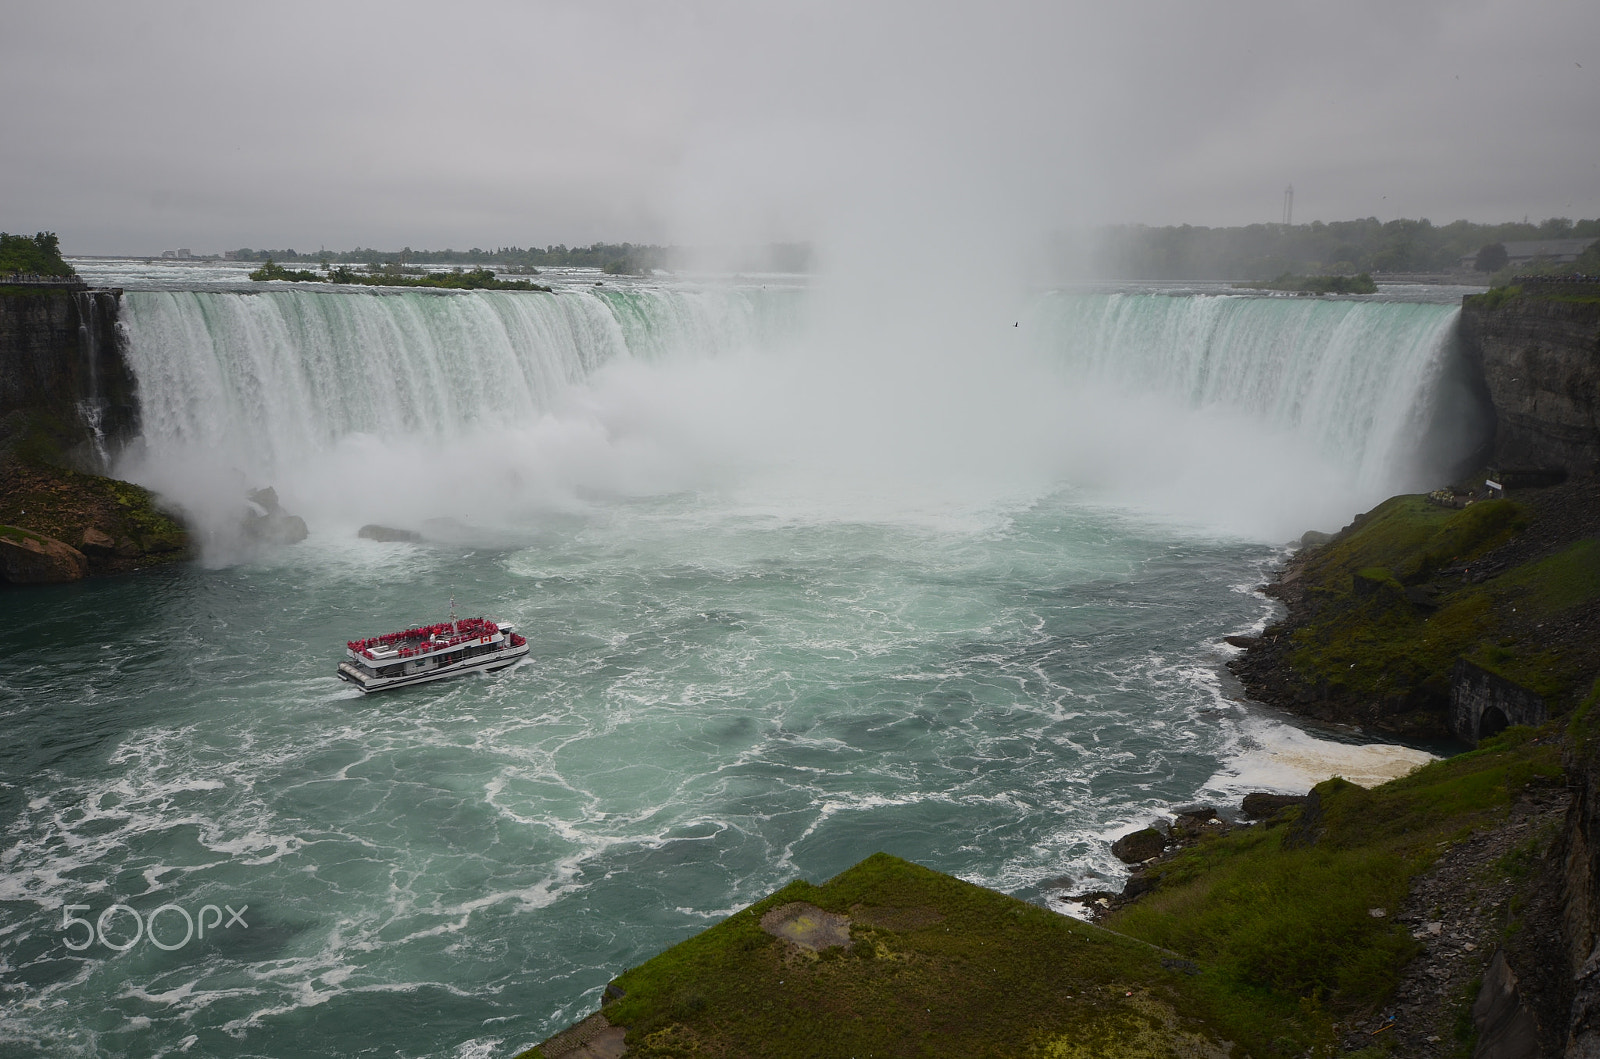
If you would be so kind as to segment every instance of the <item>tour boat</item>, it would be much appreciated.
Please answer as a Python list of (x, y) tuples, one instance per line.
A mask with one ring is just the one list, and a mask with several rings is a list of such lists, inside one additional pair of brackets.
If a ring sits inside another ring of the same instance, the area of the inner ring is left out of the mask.
[(530, 652), (526, 639), (516, 633), (511, 625), (484, 618), (454, 619), (450, 621), (348, 642), (346, 659), (338, 666), (338, 677), (355, 685), (366, 694), (477, 672), (490, 672), (508, 667)]

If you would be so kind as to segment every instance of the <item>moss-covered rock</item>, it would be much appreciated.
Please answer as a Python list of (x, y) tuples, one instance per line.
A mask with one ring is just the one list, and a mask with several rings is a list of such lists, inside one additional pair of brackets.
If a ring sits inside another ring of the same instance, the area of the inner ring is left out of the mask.
[[(84, 562), (81, 577), (114, 574), (189, 558), (190, 540), (187, 531), (174, 515), (165, 510), (150, 491), (128, 482), (20, 459), (14, 452), (0, 451), (0, 522), (39, 538), (57, 541)], [(7, 573), (4, 580), (25, 584)]]

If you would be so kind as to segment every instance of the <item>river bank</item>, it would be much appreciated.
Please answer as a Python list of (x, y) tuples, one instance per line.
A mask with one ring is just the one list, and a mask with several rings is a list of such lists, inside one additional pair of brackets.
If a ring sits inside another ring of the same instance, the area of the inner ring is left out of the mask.
[(1245, 651), (1229, 665), (1257, 701), (1318, 722), (1362, 728), (1391, 737), (1429, 739), (1452, 736), (1467, 745), (1511, 723), (1535, 724), (1569, 713), (1586, 694), (1600, 663), (1600, 549), (1593, 536), (1600, 523), (1600, 481), (1587, 479), (1490, 497), (1480, 488), (1475, 502), (1457, 509), (1453, 497), (1396, 496), (1358, 518), (1331, 540), (1300, 549), (1265, 591), (1286, 606), (1285, 616), (1258, 635), (1230, 640)]

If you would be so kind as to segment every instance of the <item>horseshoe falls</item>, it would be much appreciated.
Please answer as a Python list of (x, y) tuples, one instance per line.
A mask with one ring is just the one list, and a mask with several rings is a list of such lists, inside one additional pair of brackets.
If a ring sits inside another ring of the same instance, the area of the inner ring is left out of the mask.
[[(880, 849), (1064, 911), (1066, 895), (1118, 884), (1108, 840), (1175, 806), (1390, 771), (1417, 754), (1303, 731), (1245, 702), (1226, 672), (1222, 636), (1261, 627), (1273, 610), (1254, 590), (1304, 529), (1334, 529), (1390, 492), (1431, 485), (1472, 453), (1484, 422), (1453, 345), (1454, 305), (1415, 300), (1271, 298), (1140, 290), (1040, 293), (1014, 306), (965, 311), (956, 287), (923, 320), (821, 288), (570, 282), (554, 293), (130, 288), (121, 321), (140, 396), (143, 437), (124, 454), (119, 473), (158, 490), (199, 528), (202, 557), (177, 569), (0, 595), (0, 993), (0, 1051), (8, 1055), (465, 1056), (513, 1054), (593, 1008), (608, 979), (799, 875), (820, 881)], [(461, 611), (515, 622), (533, 649), (509, 671), (364, 698), (332, 676), (345, 640), (443, 618), (453, 598)], [(252, 546), (240, 532), (249, 490), (269, 485), (311, 533), (298, 545)], [(418, 542), (385, 543), (356, 536), (369, 522), (415, 532)]]

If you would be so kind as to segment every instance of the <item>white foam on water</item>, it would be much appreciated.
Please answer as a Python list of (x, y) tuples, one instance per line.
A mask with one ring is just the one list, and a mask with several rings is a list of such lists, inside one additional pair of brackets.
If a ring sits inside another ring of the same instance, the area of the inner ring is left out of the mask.
[(1436, 755), (1415, 748), (1389, 743), (1351, 743), (1321, 738), (1312, 733), (1285, 723), (1256, 716), (1248, 723), (1237, 753), (1201, 789), (1234, 798), (1251, 791), (1301, 794), (1322, 781), (1336, 776), (1366, 788), (1400, 778), (1437, 759)]

